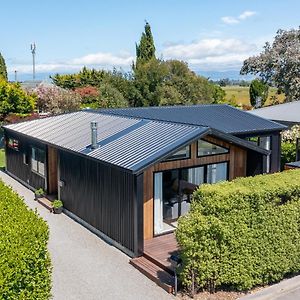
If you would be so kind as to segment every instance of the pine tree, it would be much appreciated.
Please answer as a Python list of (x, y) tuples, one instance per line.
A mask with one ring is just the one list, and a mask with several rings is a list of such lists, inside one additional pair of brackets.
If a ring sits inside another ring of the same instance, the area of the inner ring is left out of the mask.
[(3, 79), (7, 80), (7, 71), (5, 61), (2, 55), (1, 54), (0, 52), (0, 78), (5, 78)]
[(137, 66), (140, 62), (142, 63), (150, 61), (153, 58), (155, 58), (155, 47), (153, 38), (150, 25), (147, 21), (144, 28), (145, 30), (142, 34), (139, 44), (136, 44), (136, 64)]

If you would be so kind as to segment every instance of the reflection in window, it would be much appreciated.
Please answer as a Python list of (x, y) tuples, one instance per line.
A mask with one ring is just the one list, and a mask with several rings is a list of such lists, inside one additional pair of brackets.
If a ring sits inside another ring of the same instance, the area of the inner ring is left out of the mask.
[(221, 181), (227, 180), (228, 178), (227, 173), (228, 175), (227, 168), (227, 163), (220, 163), (216, 164), (213, 164), (207, 165), (207, 183), (215, 183)]
[(206, 156), (210, 155), (227, 153), (230, 151), (228, 149), (214, 144), (203, 140), (198, 140), (198, 156)]
[(43, 150), (36, 148), (32, 147), (31, 166), (32, 170), (37, 173), (43, 176), (45, 176), (45, 153)]
[(172, 155), (170, 156), (166, 159), (167, 161), (170, 160), (176, 160), (185, 159), (190, 157), (190, 147), (189, 145), (181, 149)]

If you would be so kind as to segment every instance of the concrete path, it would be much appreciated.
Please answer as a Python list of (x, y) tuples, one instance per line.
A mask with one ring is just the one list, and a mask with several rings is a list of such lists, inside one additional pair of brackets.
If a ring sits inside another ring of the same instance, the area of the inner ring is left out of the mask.
[(5, 173), (1, 171), (0, 178), (22, 196), (26, 204), (33, 209), (37, 208), (38, 212), (48, 224), (50, 229), (49, 249), (53, 267), (53, 281), (52, 294), (54, 300), (71, 300), (122, 299), (139, 299), (143, 300), (152, 299), (174, 299), (174, 296), (168, 294), (134, 268), (129, 263), (129, 257), (124, 254), (112, 246), (109, 245), (88, 230), (71, 219), (64, 214), (58, 215), (51, 214), (43, 207), (35, 201), (33, 192), (23, 186)]
[(295, 276), (295, 277), (288, 279), (286, 279), (280, 282), (269, 287), (263, 289), (255, 293), (251, 294), (245, 296), (240, 298), (240, 300), (295, 300), (300, 299), (300, 276)]

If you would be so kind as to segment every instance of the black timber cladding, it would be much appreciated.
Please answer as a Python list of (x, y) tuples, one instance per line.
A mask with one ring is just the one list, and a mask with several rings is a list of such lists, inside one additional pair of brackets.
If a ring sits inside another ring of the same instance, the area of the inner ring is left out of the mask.
[(228, 105), (194, 105), (192, 106), (182, 106), (160, 107), (129, 108), (115, 109), (104, 109), (100, 111), (109, 114), (154, 120), (166, 121), (185, 124), (208, 127), (232, 134), (238, 134), (253, 133), (263, 131), (279, 131), (286, 128), (284, 125), (259, 117)]
[(64, 183), (60, 190), (60, 197), (64, 204), (64, 207), (121, 245), (136, 255), (138, 252), (138, 247), (141, 237), (138, 237), (138, 222), (142, 217), (141, 210), (136, 197), (136, 176), (127, 172), (93, 161), (65, 151), (59, 150), (59, 158), (60, 180)]
[[(31, 187), (35, 189), (41, 188), (46, 189), (46, 176), (44, 177), (36, 173), (31, 170), (31, 150), (32, 146), (36, 147), (46, 152), (46, 148), (44, 144), (38, 142), (33, 139), (22, 136), (16, 133), (10, 132), (6, 132), (4, 138), (5, 136), (6, 143), (5, 149), (6, 155), (6, 170), (11, 174), (15, 176), (20, 180)], [(17, 140), (19, 145), (17, 150), (11, 148), (7, 146), (9, 138)], [(24, 164), (24, 155), (26, 155), (28, 164)], [(46, 169), (46, 161), (45, 163), (45, 171)]]

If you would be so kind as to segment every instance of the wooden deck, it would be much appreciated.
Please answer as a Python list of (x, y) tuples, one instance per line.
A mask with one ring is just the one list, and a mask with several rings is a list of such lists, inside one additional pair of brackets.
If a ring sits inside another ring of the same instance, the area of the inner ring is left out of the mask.
[(131, 264), (137, 268), (141, 272), (150, 279), (155, 282), (164, 289), (171, 294), (174, 290), (175, 282), (174, 273), (174, 269), (171, 264), (170, 260), (170, 256), (178, 254), (179, 248), (173, 232), (169, 234), (164, 235), (147, 240), (144, 243), (144, 252), (143, 256), (136, 258), (131, 259)]
[(169, 233), (171, 234), (167, 234), (156, 237), (152, 239), (146, 240), (144, 246), (144, 256), (151, 260), (155, 262), (167, 271), (174, 271), (171, 265), (170, 258), (171, 255), (175, 255), (178, 254), (179, 250), (177, 242), (174, 233)]

